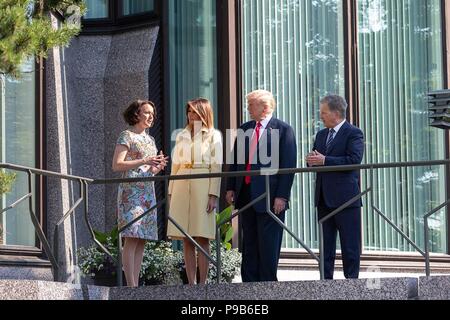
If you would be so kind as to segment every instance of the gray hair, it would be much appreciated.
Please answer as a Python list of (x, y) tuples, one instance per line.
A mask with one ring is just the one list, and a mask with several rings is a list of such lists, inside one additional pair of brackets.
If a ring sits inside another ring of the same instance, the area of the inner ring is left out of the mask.
[(346, 112), (348, 105), (345, 99), (345, 98), (342, 97), (338, 95), (331, 94), (331, 95), (326, 96), (320, 100), (320, 104), (327, 104), (330, 111), (338, 112), (340, 114), (341, 118), (342, 119), (346, 119)]

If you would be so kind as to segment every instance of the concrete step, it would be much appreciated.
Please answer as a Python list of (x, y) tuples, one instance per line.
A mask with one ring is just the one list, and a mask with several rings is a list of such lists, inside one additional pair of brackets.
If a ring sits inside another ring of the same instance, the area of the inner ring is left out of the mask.
[[(297, 281), (281, 282), (217, 284), (202, 286), (151, 286), (135, 288), (119, 288), (99, 287), (88, 285), (77, 285), (65, 283), (23, 280), (0, 280), (0, 299), (55, 300), (396, 300), (425, 299), (436, 297), (439, 291), (450, 292), (450, 277), (440, 277), (435, 280), (431, 278), (426, 281), (418, 278), (394, 278), (372, 279), (335, 280), (323, 281)], [(425, 290), (419, 290), (419, 283), (423, 283)]]
[(434, 276), (432, 277), (421, 277), (419, 280), (419, 300), (450, 300), (450, 276)]

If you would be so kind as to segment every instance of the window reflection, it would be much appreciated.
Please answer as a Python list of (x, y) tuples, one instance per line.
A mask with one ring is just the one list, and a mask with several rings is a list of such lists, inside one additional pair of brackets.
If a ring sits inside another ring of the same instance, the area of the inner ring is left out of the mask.
[[(36, 134), (35, 125), (35, 77), (34, 58), (29, 60), (21, 66), (22, 76), (20, 80), (8, 78), (0, 74), (0, 86), (1, 90), (0, 103), (0, 139), (1, 143), (0, 162), (4, 162), (32, 167), (35, 167), (36, 149), (35, 138)], [(0, 244), (9, 245), (35, 246), (35, 231), (29, 215), (28, 201), (26, 201), (0, 215)], [(16, 179), (10, 192), (0, 197), (1, 207), (3, 209), (28, 193), (27, 175), (23, 173), (17, 173)]]
[(109, 5), (109, 0), (86, 0), (87, 12), (84, 17), (86, 19), (95, 19), (106, 18), (108, 17)]
[[(340, 0), (321, 1), (295, 0), (276, 2), (272, 0), (244, 0), (242, 28), (243, 42), (243, 96), (255, 89), (261, 88), (274, 92), (278, 105), (276, 111), (277, 117), (290, 123), (294, 128), (298, 141), (298, 165), (301, 166), (306, 155), (310, 150), (313, 139), (321, 124), (318, 111), (320, 98), (330, 92), (345, 95), (344, 73), (343, 6)], [(318, 249), (318, 239), (314, 203), (314, 175), (296, 175), (293, 188), (290, 214), (286, 216), (287, 225), (308, 245)], [(290, 236), (286, 234), (283, 245), (287, 248), (299, 248), (299, 244)], [(248, 120), (248, 116), (244, 109), (244, 119)], [(242, 101), (244, 107), (246, 102)]]
[(153, 11), (154, 9), (154, 0), (123, 0), (123, 15), (129, 15), (136, 14)]

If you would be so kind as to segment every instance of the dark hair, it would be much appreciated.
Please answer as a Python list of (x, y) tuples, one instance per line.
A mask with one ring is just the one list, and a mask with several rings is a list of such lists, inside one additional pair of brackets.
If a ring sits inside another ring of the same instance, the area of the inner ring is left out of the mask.
[(327, 104), (330, 111), (338, 112), (340, 114), (341, 118), (342, 119), (346, 119), (346, 115), (347, 105), (348, 107), (346, 100), (342, 97), (338, 95), (331, 94), (321, 99), (320, 103), (323, 104)]
[(139, 112), (142, 106), (147, 104), (151, 106), (153, 109), (153, 123), (156, 119), (157, 115), (156, 107), (154, 103), (150, 101), (146, 100), (136, 100), (131, 103), (123, 113), (124, 120), (131, 126), (135, 125), (139, 122), (138, 117)]

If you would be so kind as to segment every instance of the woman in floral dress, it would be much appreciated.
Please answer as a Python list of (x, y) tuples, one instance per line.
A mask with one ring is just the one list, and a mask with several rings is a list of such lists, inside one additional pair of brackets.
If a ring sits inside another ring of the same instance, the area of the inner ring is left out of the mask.
[[(168, 159), (162, 153), (158, 155), (154, 138), (146, 133), (146, 129), (152, 126), (156, 117), (156, 109), (153, 102), (138, 100), (131, 103), (123, 114), (125, 120), (131, 127), (121, 133), (116, 144), (112, 167), (114, 172), (123, 172), (123, 178), (148, 177), (157, 174), (166, 167)], [(145, 240), (158, 240), (157, 217), (156, 209), (133, 224), (120, 234), (125, 240), (122, 254), (123, 266), (128, 287), (137, 287), (144, 252)], [(138, 182), (136, 183), (123, 183), (119, 185), (118, 196), (118, 227), (121, 228), (146, 212), (156, 204), (154, 182)]]

